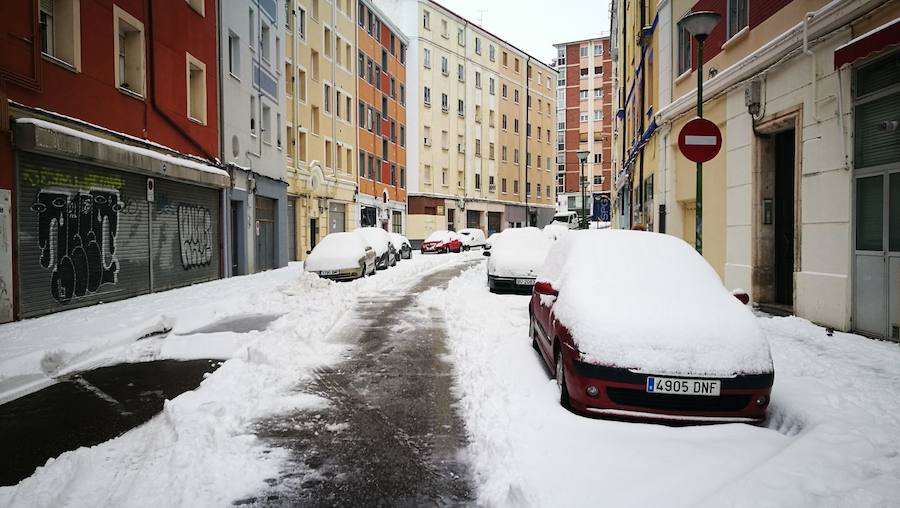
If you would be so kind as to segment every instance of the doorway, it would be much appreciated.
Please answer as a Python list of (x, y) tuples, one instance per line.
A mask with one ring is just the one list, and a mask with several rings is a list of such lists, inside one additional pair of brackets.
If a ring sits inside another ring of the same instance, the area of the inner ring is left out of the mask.
[(317, 218), (311, 218), (309, 225), (309, 250), (310, 252), (314, 249), (317, 244), (318, 228), (318, 222)]
[(231, 273), (232, 276), (242, 275), (240, 267), (240, 246), (243, 230), (243, 223), (241, 219), (243, 215), (242, 208), (242, 203), (239, 201), (231, 201), (230, 227), (231, 235), (230, 247)]
[(273, 269), (275, 265), (275, 200), (268, 198), (257, 196), (255, 200), (256, 224), (256, 257), (257, 271), (263, 271)]
[(763, 310), (776, 315), (788, 315), (794, 312), (795, 273), (800, 271), (799, 244), (799, 183), (800, 168), (798, 153), (802, 109), (797, 107), (762, 120), (756, 125), (755, 150), (755, 162), (753, 170), (753, 197), (752, 288), (753, 298)]

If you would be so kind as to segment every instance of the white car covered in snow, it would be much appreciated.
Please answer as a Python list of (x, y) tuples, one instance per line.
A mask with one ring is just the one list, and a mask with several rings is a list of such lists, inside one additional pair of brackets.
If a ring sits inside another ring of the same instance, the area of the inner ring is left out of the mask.
[(752, 312), (723, 286), (715, 270), (689, 244), (673, 236), (648, 232), (615, 230), (588, 230), (569, 233), (554, 245), (540, 271), (529, 308), (531, 340), (557, 381), (562, 404), (580, 412), (604, 417), (661, 421), (722, 422), (761, 422), (765, 417), (775, 376), (768, 342)]
[(375, 227), (363, 227), (352, 231), (365, 241), (375, 251), (376, 261), (376, 268), (380, 270), (396, 265), (397, 261), (397, 255), (391, 242), (388, 232), (383, 229)]
[(490, 249), (484, 251), (484, 255), (489, 257), (487, 264), (487, 278), (488, 286), (491, 292), (508, 292), (530, 294), (539, 268), (543, 263), (553, 243), (541, 229), (533, 227), (520, 228), (506, 229), (492, 240)]
[(412, 248), (409, 240), (404, 236), (398, 233), (389, 233), (390, 240), (397, 254), (397, 259), (410, 259), (412, 255)]
[(460, 236), (464, 250), (469, 250), (474, 247), (479, 247), (484, 248), (486, 242), (486, 238), (483, 230), (476, 228), (465, 228), (458, 232)]
[(559, 240), (566, 234), (571, 230), (568, 227), (558, 223), (552, 223), (544, 226), (543, 231), (547, 236), (553, 240)]
[(359, 278), (375, 273), (376, 256), (374, 250), (361, 238), (356, 234), (345, 232), (330, 233), (323, 238), (309, 254), (304, 264), (304, 271), (315, 273), (321, 277), (334, 280), (350, 280)]

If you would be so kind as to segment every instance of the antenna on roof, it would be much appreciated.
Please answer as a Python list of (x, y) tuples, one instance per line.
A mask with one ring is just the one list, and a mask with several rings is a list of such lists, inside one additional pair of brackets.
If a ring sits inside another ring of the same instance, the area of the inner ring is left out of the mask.
[(479, 26), (483, 26), (483, 16), (487, 9), (480, 9), (477, 11), (479, 14), (479, 20), (478, 24)]

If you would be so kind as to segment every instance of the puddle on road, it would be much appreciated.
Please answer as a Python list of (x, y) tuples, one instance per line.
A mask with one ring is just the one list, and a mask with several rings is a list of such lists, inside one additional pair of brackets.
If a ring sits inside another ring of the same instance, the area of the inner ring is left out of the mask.
[(0, 486), (14, 485), (31, 474), (49, 459), (82, 446), (92, 446), (113, 438), (145, 422), (162, 410), (164, 401), (197, 387), (207, 374), (216, 370), (222, 363), (217, 360), (194, 360), (188, 361), (161, 360), (149, 362), (113, 365), (62, 377), (59, 383), (0, 406), (0, 447), (3, 451), (4, 466), (0, 472)]
[(248, 333), (254, 331), (262, 331), (266, 330), (270, 323), (281, 317), (281, 314), (253, 314), (235, 316), (218, 321), (197, 329), (188, 332), (180, 333), (178, 335), (186, 335), (203, 334), (224, 332), (243, 333)]

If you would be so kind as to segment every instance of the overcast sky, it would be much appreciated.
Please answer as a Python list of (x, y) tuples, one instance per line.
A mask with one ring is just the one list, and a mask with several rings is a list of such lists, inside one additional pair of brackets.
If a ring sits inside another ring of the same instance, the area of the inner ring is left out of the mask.
[(589, 38), (607, 34), (609, 30), (609, 0), (436, 0), (441, 4), (473, 22), (480, 24), (486, 29), (547, 63), (556, 56), (553, 44)]

